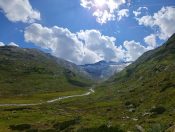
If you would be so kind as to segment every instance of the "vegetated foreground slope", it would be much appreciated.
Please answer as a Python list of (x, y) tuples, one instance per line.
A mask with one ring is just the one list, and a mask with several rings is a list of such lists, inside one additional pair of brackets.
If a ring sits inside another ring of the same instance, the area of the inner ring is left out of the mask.
[(165, 44), (158, 48), (154, 50), (149, 51), (145, 53), (132, 64), (130, 65), (121, 72), (115, 75), (109, 80), (99, 87), (98, 91), (111, 92), (110, 96), (106, 94), (106, 97), (114, 99), (120, 100), (120, 105), (117, 107), (121, 107), (122, 111), (119, 111), (125, 114), (124, 118), (128, 118), (128, 122), (135, 122), (130, 118), (134, 118), (136, 123), (146, 127), (147, 128), (153, 125), (158, 124), (159, 130), (157, 131), (164, 131), (159, 129), (165, 129), (175, 124), (174, 119), (175, 121), (175, 61), (175, 33)]
[(84, 87), (88, 86), (89, 85), (91, 81), (86, 77), (86, 73), (80, 69), (74, 64), (61, 59), (59, 59), (41, 51), (34, 49), (24, 49), (12, 46), (4, 46), (0, 48), (0, 96), (21, 95), (37, 93), (42, 92), (51, 92), (62, 91), (73, 90), (77, 88)]

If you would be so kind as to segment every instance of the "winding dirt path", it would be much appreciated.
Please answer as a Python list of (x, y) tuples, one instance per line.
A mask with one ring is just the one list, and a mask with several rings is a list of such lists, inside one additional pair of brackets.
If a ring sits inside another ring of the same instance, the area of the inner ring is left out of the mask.
[(24, 104), (0, 104), (0, 106), (34, 106), (43, 104), (54, 103), (54, 102), (66, 99), (70, 98), (79, 97), (87, 96), (93, 93), (95, 93), (95, 92), (92, 87), (91, 89), (90, 87), (89, 91), (83, 94), (77, 95), (65, 96), (59, 97), (55, 99), (49, 100), (44, 102), (38, 103)]

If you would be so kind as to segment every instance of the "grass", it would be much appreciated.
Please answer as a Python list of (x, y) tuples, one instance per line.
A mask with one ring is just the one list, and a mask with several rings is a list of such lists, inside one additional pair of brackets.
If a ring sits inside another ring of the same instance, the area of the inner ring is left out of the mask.
[[(45, 130), (50, 129), (55, 129), (53, 124), (68, 122), (78, 118), (80, 120), (76, 123), (66, 127), (65, 130), (82, 131), (96, 131), (100, 130), (100, 126), (106, 126), (111, 125), (112, 127), (111, 129), (115, 128), (125, 131), (129, 130), (136, 131), (135, 125), (139, 124), (146, 130), (158, 129), (157, 126), (161, 126), (161, 129), (167, 129), (170, 124), (174, 121), (175, 117), (171, 110), (167, 109), (168, 106), (166, 106), (166, 111), (160, 114), (156, 115), (149, 115), (143, 116), (144, 112), (149, 112), (154, 103), (150, 102), (142, 104), (136, 107), (136, 112), (129, 112), (126, 106), (126, 101), (121, 98), (122, 96), (115, 93), (113, 88), (109, 88), (108, 90), (102, 89), (96, 89), (96, 93), (92, 95), (85, 97), (80, 97), (72, 98), (60, 101), (53, 104), (48, 104), (39, 106), (19, 107), (2, 107), (0, 111), (0, 131), (8, 129), (10, 125), (29, 124), (32, 126), (31, 129)], [(134, 102), (138, 100), (133, 98), (133, 99), (129, 101)], [(138, 119), (135, 122), (134, 118)], [(108, 94), (104, 94), (107, 92), (108, 91)], [(153, 126), (157, 123), (158, 125)]]

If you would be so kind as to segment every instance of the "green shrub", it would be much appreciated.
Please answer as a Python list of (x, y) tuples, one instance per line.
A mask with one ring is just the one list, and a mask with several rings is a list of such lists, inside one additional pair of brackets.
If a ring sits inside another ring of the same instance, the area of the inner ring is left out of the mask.
[(66, 121), (65, 122), (57, 123), (54, 124), (53, 127), (58, 130), (63, 130), (69, 127), (78, 123), (79, 123), (80, 119), (78, 118), (75, 119)]
[(17, 130), (21, 131), (24, 130), (32, 128), (31, 127), (31, 125), (29, 124), (19, 124), (17, 125), (10, 125), (10, 129), (13, 130)]
[(152, 112), (154, 114), (162, 114), (167, 110), (162, 106), (154, 108), (153, 108), (149, 111)]

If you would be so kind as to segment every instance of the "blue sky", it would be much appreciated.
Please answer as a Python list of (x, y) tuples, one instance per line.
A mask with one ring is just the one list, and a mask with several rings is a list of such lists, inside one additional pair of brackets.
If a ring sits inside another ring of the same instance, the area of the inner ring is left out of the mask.
[[(112, 60), (116, 61), (125, 60), (134, 60), (144, 52), (151, 49), (155, 48), (167, 40), (170, 35), (175, 32), (175, 28), (171, 23), (175, 22), (175, 0), (149, 0), (145, 1), (141, 0), (92, 0), (24, 0), (19, 0), (16, 7), (9, 4), (10, 0), (0, 0), (0, 42), (4, 44), (8, 44), (12, 42), (22, 47), (33, 48), (38, 48), (45, 51), (50, 52), (55, 56), (60, 57), (78, 64), (93, 63), (102, 60)], [(23, 10), (20, 6), (29, 8), (29, 12)], [(44, 39), (43, 34), (50, 37), (43, 42)], [(70, 42), (75, 43), (75, 47), (70, 44), (64, 44)], [(67, 46), (71, 45), (69, 49), (66, 49), (63, 45)], [(139, 13), (139, 15), (134, 15), (133, 11)], [(80, 50), (84, 50), (84, 52), (80, 54)], [(55, 32), (54, 26), (58, 27)], [(71, 53), (68, 57), (67, 52)], [(112, 1), (113, 5), (108, 3)], [(81, 47), (82, 45), (86, 48), (85, 49)], [(47, 27), (47, 31), (43, 30)], [(27, 36), (23, 36), (26, 32)], [(17, 0), (14, 0), (15, 5)], [(117, 39), (114, 42), (113, 38)], [(104, 13), (106, 9), (106, 16)], [(119, 12), (123, 10), (120, 15)], [(37, 30), (36, 33), (32, 31)], [(93, 36), (99, 37), (97, 39)], [(42, 40), (35, 40), (39, 38)], [(91, 4), (87, 3), (91, 1)], [(35, 15), (31, 14), (35, 12)], [(170, 28), (171, 24), (173, 28)], [(90, 35), (94, 33), (94, 36)], [(35, 36), (37, 38), (31, 38)], [(159, 20), (162, 15), (163, 17)], [(38, 33), (43, 32), (45, 33)]]

